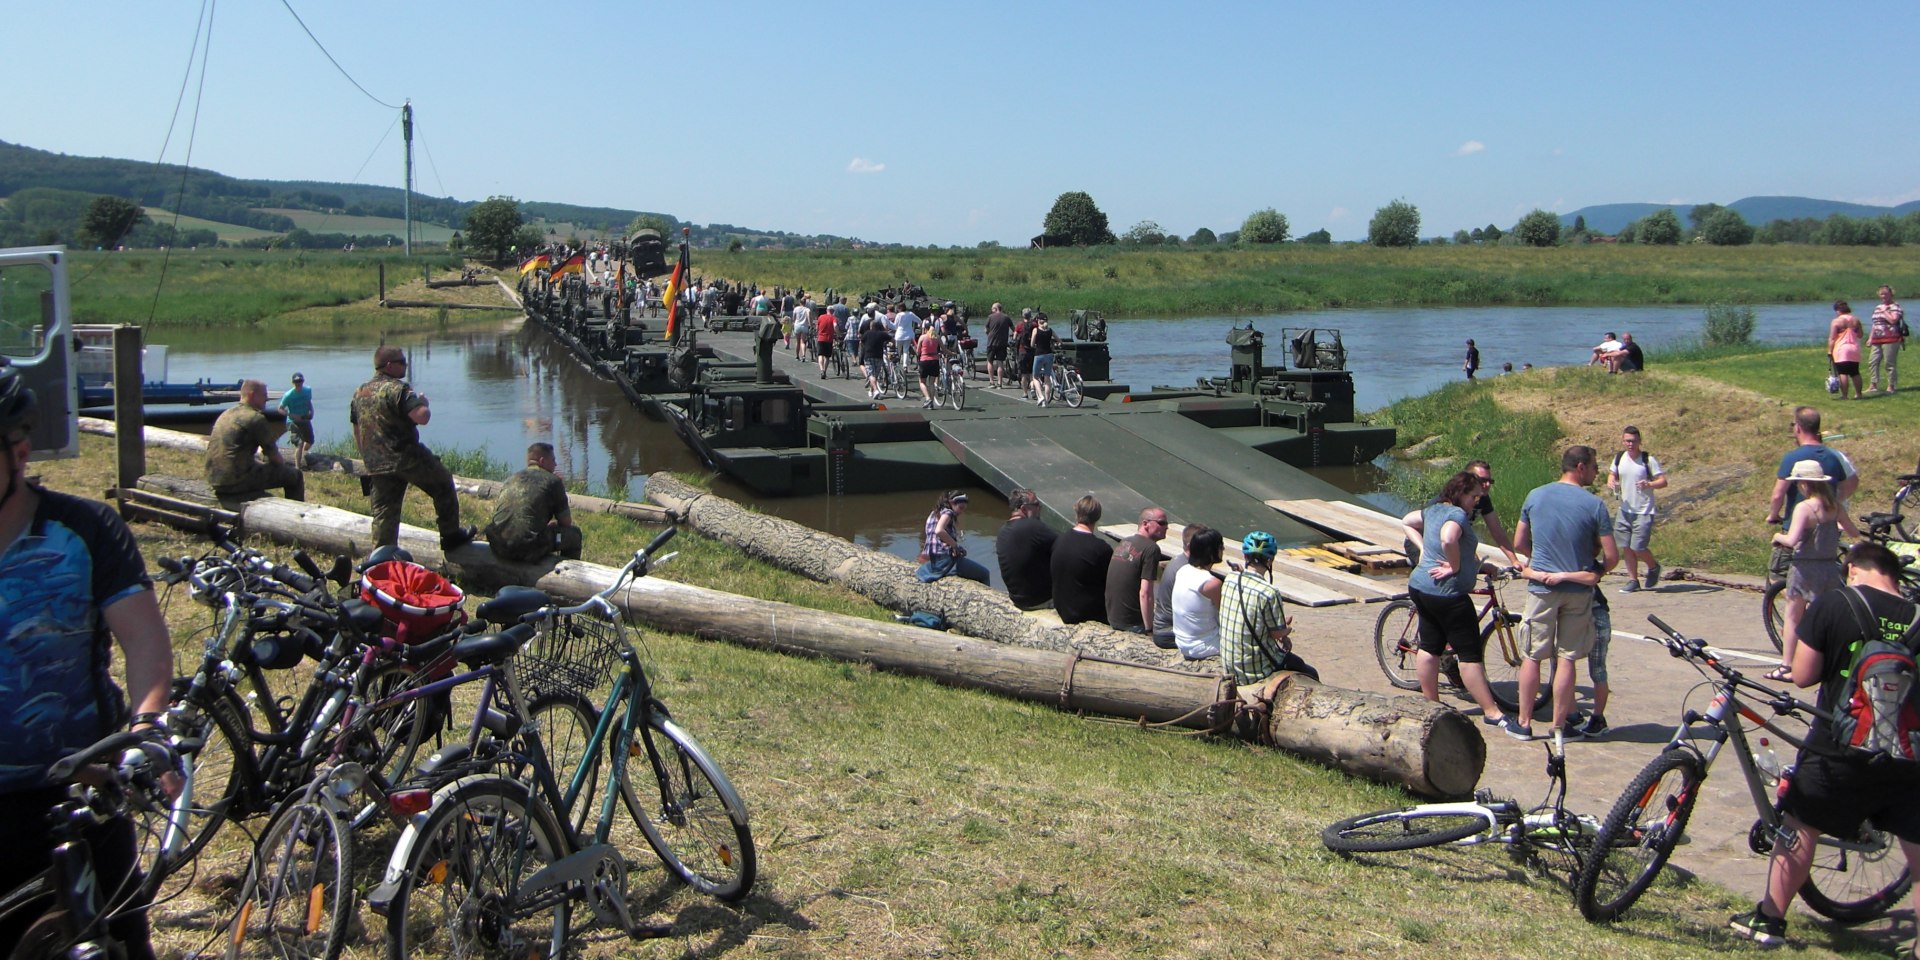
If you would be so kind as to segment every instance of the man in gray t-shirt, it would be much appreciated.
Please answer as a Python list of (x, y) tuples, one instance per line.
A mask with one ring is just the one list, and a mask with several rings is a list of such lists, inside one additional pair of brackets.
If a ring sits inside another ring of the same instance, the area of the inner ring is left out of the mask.
[[(1594, 643), (1593, 589), (1619, 559), (1606, 504), (1587, 490), (1599, 473), (1594, 449), (1575, 445), (1563, 453), (1561, 479), (1531, 491), (1523, 505), (1515, 534), (1515, 550), (1531, 557), (1522, 569), (1530, 593), (1525, 625), (1531, 649), (1519, 672), (1519, 703), (1532, 705), (1539, 689), (1542, 660), (1557, 660), (1553, 683), (1553, 726), (1572, 740), (1584, 735), (1580, 729), (1565, 726), (1573, 704), (1578, 661), (1588, 656)], [(1531, 723), (1519, 727), (1530, 737)], [(1594, 556), (1602, 558), (1596, 572)]]

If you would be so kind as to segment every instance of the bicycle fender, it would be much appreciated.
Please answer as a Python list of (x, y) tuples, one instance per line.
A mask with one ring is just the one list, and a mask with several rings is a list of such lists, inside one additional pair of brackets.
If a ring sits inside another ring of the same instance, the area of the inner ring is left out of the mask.
[(484, 779), (496, 779), (494, 774), (477, 774), (449, 782), (435, 791), (432, 801), (426, 809), (410, 817), (391, 853), (380, 883), (370, 890), (366, 896), (366, 904), (378, 914), (385, 916), (399, 885), (406, 875), (406, 869), (413, 850), (428, 817), (450, 799), (453, 793), (469, 782)]

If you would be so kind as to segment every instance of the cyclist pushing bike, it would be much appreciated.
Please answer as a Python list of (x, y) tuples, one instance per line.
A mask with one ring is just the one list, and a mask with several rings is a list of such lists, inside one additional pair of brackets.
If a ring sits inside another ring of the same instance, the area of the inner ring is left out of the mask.
[[(48, 812), (67, 795), (64, 785), (49, 784), (49, 769), (57, 762), (120, 728), (152, 729), (167, 709), (173, 666), (171, 641), (141, 555), (126, 524), (106, 505), (39, 488), (26, 480), (37, 400), (16, 370), (0, 359), (0, 596), (7, 601), (0, 605), (0, 848), (8, 853), (0, 870), (0, 891), (12, 890), (48, 867), (51, 857)], [(135, 839), (131, 822), (121, 817), (92, 827), (82, 834), (92, 848), (101, 893), (111, 896), (135, 889)], [(108, 930), (133, 960), (152, 956), (145, 911), (128, 903), (108, 921)], [(129, 722), (128, 699), (110, 678), (110, 639), (120, 642), (133, 711)], [(11, 956), (31, 916), (16, 915), (0, 928), (0, 951)]]

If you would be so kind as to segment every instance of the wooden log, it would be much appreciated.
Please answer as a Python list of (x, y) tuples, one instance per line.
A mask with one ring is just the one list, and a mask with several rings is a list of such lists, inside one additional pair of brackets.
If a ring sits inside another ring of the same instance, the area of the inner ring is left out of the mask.
[[(873, 621), (650, 578), (614, 595), (614, 601), (634, 620), (667, 630), (774, 651), (832, 657), (1056, 706), (1196, 729), (1228, 729), (1238, 700), (1227, 678), (1085, 656), (1082, 652), (1024, 648), (902, 625)], [(1326, 686), (1295, 675), (1281, 682), (1268, 723), (1249, 734), (1295, 754), (1328, 763), (1357, 776), (1401, 785), (1427, 796), (1462, 796), (1474, 789), (1484, 764), (1485, 745), (1475, 723), (1449, 707), (1411, 696), (1392, 698)], [(400, 541), (422, 562), (444, 562), (461, 584), (486, 593), (512, 583), (529, 583), (566, 602), (577, 602), (610, 586), (619, 571), (598, 564), (562, 560), (530, 565), (501, 563), (480, 543), (441, 556), (434, 532), (403, 524)], [(246, 503), (241, 519), (247, 531), (330, 553), (356, 554), (370, 525), (367, 518), (333, 508), (270, 498)]]

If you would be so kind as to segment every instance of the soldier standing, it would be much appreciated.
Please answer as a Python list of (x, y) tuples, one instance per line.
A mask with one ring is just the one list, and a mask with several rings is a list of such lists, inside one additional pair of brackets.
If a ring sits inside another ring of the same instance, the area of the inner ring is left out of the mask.
[(419, 439), (418, 428), (430, 422), (431, 414), (427, 399), (397, 375), (407, 371), (407, 359), (399, 347), (384, 346), (375, 351), (375, 377), (359, 387), (352, 399), (350, 417), (355, 440), (368, 473), (365, 485), (371, 499), (374, 547), (397, 544), (401, 507), (407, 485), (418, 486), (433, 502), (442, 551), (449, 551), (473, 541), (476, 528), (460, 524), (459, 505), (449, 469)]

